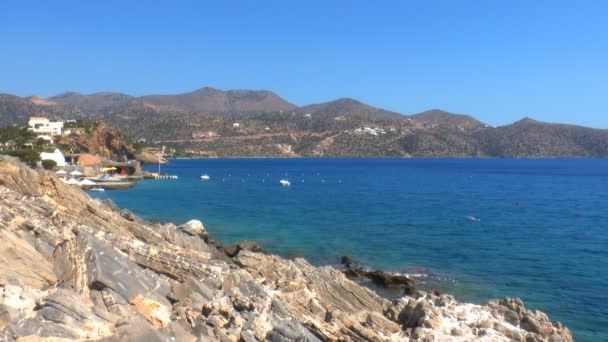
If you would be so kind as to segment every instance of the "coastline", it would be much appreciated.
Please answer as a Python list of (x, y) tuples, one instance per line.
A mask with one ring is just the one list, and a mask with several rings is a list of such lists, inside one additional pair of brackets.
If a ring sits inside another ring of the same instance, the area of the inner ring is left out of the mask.
[[(129, 212), (91, 198), (81, 190), (65, 186), (49, 173), (30, 169), (10, 158), (1, 158), (0, 162), (1, 224), (0, 234), (5, 245), (2, 281), (4, 308), (8, 314), (3, 316), (2, 334), (9, 340), (17, 336), (31, 336), (34, 331), (41, 331), (47, 336), (73, 339), (174, 337), (183, 340), (204, 336), (212, 339), (270, 340), (283, 341), (295, 338), (309, 341), (342, 339), (351, 340), (400, 340), (449, 339), (465, 341), (475, 339), (497, 340), (526, 339), (572, 341), (569, 329), (553, 323), (541, 312), (527, 310), (518, 299), (508, 299), (492, 302), (484, 306), (457, 302), (452, 296), (420, 292), (389, 301), (347, 279), (341, 272), (331, 267), (314, 267), (303, 259), (289, 260), (244, 248), (228, 254), (221, 254), (200, 221), (190, 221), (182, 225), (165, 224), (151, 225)], [(18, 258), (8, 251), (17, 249), (32, 258)]]

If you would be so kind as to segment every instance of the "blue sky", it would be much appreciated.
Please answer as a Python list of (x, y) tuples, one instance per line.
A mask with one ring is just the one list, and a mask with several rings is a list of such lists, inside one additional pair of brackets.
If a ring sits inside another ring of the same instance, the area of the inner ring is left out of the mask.
[(145, 4), (133, 1), (8, 1), (0, 1), (0, 93), (49, 96), (68, 90), (83, 92), (118, 91), (136, 95), (186, 92), (205, 86), (227, 89), (269, 89), (298, 105), (322, 102), (342, 97), (352, 97), (375, 106), (408, 114), (434, 108), (473, 115), (490, 124), (507, 124), (526, 116), (545, 121), (573, 123), (608, 129), (608, 1), (332, 1), (149, 1)]

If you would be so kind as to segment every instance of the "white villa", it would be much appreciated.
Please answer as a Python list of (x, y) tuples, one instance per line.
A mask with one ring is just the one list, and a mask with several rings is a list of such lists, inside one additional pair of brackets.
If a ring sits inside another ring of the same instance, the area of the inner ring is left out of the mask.
[(53, 136), (61, 135), (64, 123), (62, 121), (58, 121), (52, 122), (48, 118), (44, 117), (31, 117), (28, 122), (29, 130), (30, 130), (42, 136), (55, 137)]

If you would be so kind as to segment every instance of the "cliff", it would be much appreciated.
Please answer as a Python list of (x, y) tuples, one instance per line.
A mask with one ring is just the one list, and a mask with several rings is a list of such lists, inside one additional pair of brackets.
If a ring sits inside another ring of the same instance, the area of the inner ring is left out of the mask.
[[(122, 133), (102, 122), (84, 123), (79, 128), (79, 134), (63, 135), (57, 143), (66, 151), (92, 153), (115, 160), (120, 161), (126, 159), (135, 159), (145, 164), (154, 164), (159, 162), (157, 155), (144, 148), (138, 148), (125, 136)], [(161, 162), (166, 162), (163, 158)]]
[(91, 199), (79, 189), (65, 185), (52, 174), (29, 168), (11, 158), (2, 158), (0, 165), (0, 339), (33, 341), (49, 339), (125, 341), (163, 341), (171, 339), (181, 341), (414, 341), (446, 340), (461, 341), (573, 341), (570, 332), (559, 323), (552, 323), (544, 313), (526, 309), (518, 299), (505, 299), (482, 305), (462, 303), (450, 296), (419, 292), (390, 301), (346, 278), (343, 273), (331, 267), (314, 267), (302, 259), (288, 260), (264, 253), (250, 244), (224, 249), (211, 242), (202, 223), (194, 220), (181, 225), (147, 223), (125, 210), (120, 211), (111, 203)]

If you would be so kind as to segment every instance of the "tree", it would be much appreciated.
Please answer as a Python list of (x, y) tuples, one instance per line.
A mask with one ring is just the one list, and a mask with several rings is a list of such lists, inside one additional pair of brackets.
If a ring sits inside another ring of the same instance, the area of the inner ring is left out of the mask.
[(42, 167), (46, 170), (52, 170), (55, 166), (56, 168), (57, 164), (56, 161), (49, 159), (44, 159), (46, 160), (42, 160), (41, 165), (42, 163)]
[(10, 150), (12, 151), (8, 151), (2, 152), (2, 154), (6, 154), (15, 157), (17, 157), (26, 163), (33, 167), (35, 167), (37, 163), (40, 159), (39, 154), (39, 152), (34, 150)]

